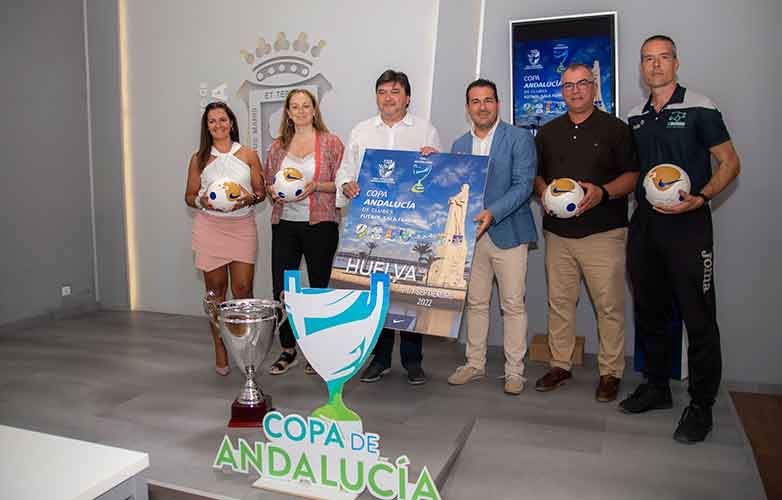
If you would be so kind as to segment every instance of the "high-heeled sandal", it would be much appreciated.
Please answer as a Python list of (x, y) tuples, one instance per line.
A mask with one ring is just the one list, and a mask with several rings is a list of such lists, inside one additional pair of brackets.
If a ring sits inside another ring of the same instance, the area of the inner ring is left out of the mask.
[(269, 374), (274, 375), (280, 375), (286, 373), (287, 371), (298, 363), (297, 356), (297, 351), (290, 352), (286, 351), (282, 351), (279, 357), (272, 365), (269, 371)]

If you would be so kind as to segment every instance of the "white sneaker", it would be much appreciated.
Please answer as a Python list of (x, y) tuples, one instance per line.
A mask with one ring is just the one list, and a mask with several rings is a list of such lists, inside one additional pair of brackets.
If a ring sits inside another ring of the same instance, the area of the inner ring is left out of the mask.
[(477, 369), (468, 365), (464, 365), (458, 367), (453, 374), (450, 375), (447, 382), (452, 385), (463, 385), (473, 381), (481, 380), (485, 375), (485, 371)]

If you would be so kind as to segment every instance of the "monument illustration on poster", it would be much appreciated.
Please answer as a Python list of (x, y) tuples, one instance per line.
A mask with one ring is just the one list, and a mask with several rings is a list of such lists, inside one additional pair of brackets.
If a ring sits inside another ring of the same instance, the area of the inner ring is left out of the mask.
[(391, 298), (385, 327), (454, 338), (458, 335), (466, 294), (476, 234), (476, 225), (473, 220), (483, 207), (483, 195), (488, 167), (488, 157), (437, 153), (422, 157), (419, 152), (366, 149), (358, 177), (361, 192), (354, 200), (342, 226), (340, 241), (334, 260), (330, 285), (335, 288), (364, 288), (369, 286), (370, 276), (374, 271), (389, 274)]
[(569, 64), (581, 63), (591, 67), (596, 90), (595, 107), (617, 116), (619, 105), (616, 12), (601, 13), (510, 21), (511, 113), (513, 124), (530, 130), (534, 133), (547, 122), (565, 112), (566, 106), (559, 89), (561, 76)]

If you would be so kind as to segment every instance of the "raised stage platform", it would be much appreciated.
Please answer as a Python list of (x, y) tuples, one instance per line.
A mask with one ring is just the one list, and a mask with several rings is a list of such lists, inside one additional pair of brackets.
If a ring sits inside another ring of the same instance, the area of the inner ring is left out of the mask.
[[(451, 388), (445, 379), (463, 359), (463, 346), (441, 338), (426, 338), (424, 367), (431, 380), (424, 386), (408, 386), (395, 351), (393, 371), (377, 384), (361, 384), (356, 376), (345, 388), (345, 401), (364, 418), (365, 430), (380, 433), (384, 456), (395, 457), (405, 452), (412, 461), (411, 471), (428, 464), (446, 500), (515, 499), (761, 499), (765, 497), (752, 454), (728, 395), (724, 390), (715, 409), (715, 429), (704, 444), (683, 446), (670, 438), (686, 399), (685, 386), (674, 384), (675, 409), (630, 417), (617, 411), (616, 404), (599, 404), (592, 398), (597, 375), (593, 357), (588, 357), (584, 367), (574, 369), (574, 382), (554, 392), (541, 395), (531, 387), (546, 367), (531, 362), (527, 367), (528, 387), (518, 398), (502, 393), (502, 355), (496, 350), (489, 355), (489, 375), (483, 382)], [(0, 424), (147, 452), (151, 466), (141, 475), (151, 482), (150, 499), (232, 498), (237, 499), (282, 499), (291, 497), (251, 488), (258, 476), (224, 473), (210, 467), (224, 434), (254, 439), (256, 430), (226, 430), (229, 407), (241, 384), (237, 370), (223, 378), (213, 371), (212, 345), (205, 318), (151, 313), (101, 312), (70, 319), (25, 322), (0, 328)], [(275, 406), (305, 412), (326, 401), (325, 385), (318, 377), (303, 374), (303, 362), (283, 376), (260, 376), (262, 388), (273, 394)], [(632, 390), (640, 379), (630, 371), (623, 382), (622, 395)], [(271, 363), (278, 352), (275, 348), (266, 363)]]

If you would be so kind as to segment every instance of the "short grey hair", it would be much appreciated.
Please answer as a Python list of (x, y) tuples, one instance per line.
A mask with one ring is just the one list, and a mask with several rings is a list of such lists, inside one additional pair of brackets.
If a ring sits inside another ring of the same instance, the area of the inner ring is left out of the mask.
[(562, 73), (563, 76), (565, 72), (569, 71), (573, 71), (577, 69), (583, 69), (587, 71), (591, 74), (593, 74), (593, 68), (588, 65), (584, 63), (570, 63), (565, 69)]
[(648, 43), (654, 41), (662, 41), (670, 43), (672, 47), (672, 52), (674, 59), (677, 59), (677, 48), (675, 43), (673, 39), (668, 36), (659, 34), (648, 37), (642, 44), (641, 49)]

